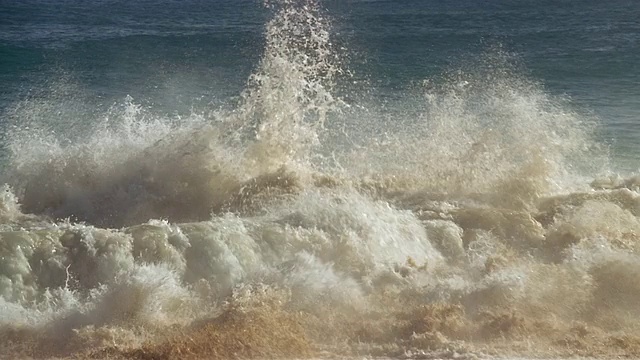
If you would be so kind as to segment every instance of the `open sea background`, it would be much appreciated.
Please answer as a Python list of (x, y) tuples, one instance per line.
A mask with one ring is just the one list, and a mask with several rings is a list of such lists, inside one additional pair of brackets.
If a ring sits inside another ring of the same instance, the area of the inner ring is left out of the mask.
[[(184, 114), (218, 105), (239, 94), (252, 70), (258, 65), (264, 40), (264, 25), (270, 16), (259, 1), (36, 1), (2, 1), (0, 28), (0, 78), (3, 90), (0, 99), (0, 112), (5, 114), (25, 99), (56, 96), (70, 114), (47, 117), (47, 125), (66, 134), (86, 125), (107, 108), (129, 96), (159, 113)], [(542, 83), (549, 93), (568, 97), (576, 108), (596, 116), (602, 124), (601, 140), (611, 145), (616, 164), (624, 171), (636, 171), (640, 157), (639, 136), (640, 25), (638, 21), (640, 6), (636, 1), (491, 1), (327, 1), (322, 4), (331, 18), (334, 40), (345, 46), (345, 55), (351, 58), (350, 69), (356, 77), (368, 80), (376, 97), (384, 100), (402, 98), (402, 92), (415, 83), (459, 68), (494, 46), (512, 54), (526, 75)], [(6, 114), (1, 126), (9, 126)]]
[(640, 175), (640, 2), (629, 0), (456, 0), (224, 0), (126, 1), (104, 0), (0, 0), (0, 186), (0, 290), (0, 358), (88, 358), (123, 359), (372, 357), (413, 359), (542, 358), (640, 356)]

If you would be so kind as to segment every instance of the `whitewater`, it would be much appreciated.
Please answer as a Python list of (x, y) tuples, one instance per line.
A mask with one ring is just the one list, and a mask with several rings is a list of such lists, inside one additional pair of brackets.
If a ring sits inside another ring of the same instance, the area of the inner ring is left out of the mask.
[[(567, 99), (547, 93), (543, 85), (525, 75), (510, 55), (493, 46), (471, 65), (419, 82), (407, 96), (420, 98), (419, 107), (400, 112), (369, 100), (366, 81), (354, 80), (348, 50), (333, 45), (330, 16), (314, 1), (280, 0), (265, 3), (273, 18), (265, 25), (265, 44), (260, 62), (236, 100), (183, 118), (159, 117), (129, 97), (95, 118), (91, 130), (67, 142), (59, 134), (32, 126), (13, 126), (4, 136), (9, 145), (0, 192), (0, 358), (194, 359), (225, 358), (340, 358), (365, 357), (413, 359), (546, 358), (640, 356), (640, 220), (640, 177), (611, 173), (607, 146), (597, 141), (598, 120), (576, 109)], [(50, 104), (25, 101), (4, 116), (12, 120), (29, 119), (51, 110)]]

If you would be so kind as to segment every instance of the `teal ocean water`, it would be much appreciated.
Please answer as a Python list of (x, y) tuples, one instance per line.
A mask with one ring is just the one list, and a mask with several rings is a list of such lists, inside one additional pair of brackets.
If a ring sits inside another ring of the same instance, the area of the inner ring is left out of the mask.
[[(76, 111), (46, 118), (44, 126), (58, 127), (66, 133), (75, 131), (62, 124), (96, 122), (102, 112), (115, 103), (122, 103), (126, 95), (162, 114), (188, 114), (192, 111), (205, 111), (238, 95), (250, 73), (257, 65), (264, 42), (264, 25), (269, 16), (259, 1), (117, 2), (113, 1), (65, 2), (25, 1), (3, 3), (0, 30), (2, 95), (0, 103), (4, 124), (11, 123), (7, 114), (21, 101), (47, 98), (54, 102), (64, 102)], [(638, 5), (629, 1), (615, 1), (605, 4), (595, 1), (536, 2), (532, 1), (458, 2), (451, 4), (429, 1), (329, 1), (323, 4), (332, 21), (331, 36), (344, 48), (340, 54), (350, 59), (349, 68), (356, 78), (368, 80), (367, 88), (345, 89), (357, 99), (364, 92), (375, 92), (374, 101), (403, 98), (416, 82), (440, 77), (443, 73), (482, 66), (473, 60), (497, 49), (513, 55), (508, 61), (518, 64), (523, 75), (542, 84), (550, 94), (567, 97), (578, 110), (595, 116), (602, 125), (601, 139), (612, 146), (614, 157), (624, 170), (637, 170), (638, 102)]]
[(564, 1), (298, 0), (232, 1), (0, 0), (0, 358), (113, 358), (120, 359), (370, 357), (397, 358), (598, 357), (639, 356), (640, 225), (640, 3), (633, 1)]

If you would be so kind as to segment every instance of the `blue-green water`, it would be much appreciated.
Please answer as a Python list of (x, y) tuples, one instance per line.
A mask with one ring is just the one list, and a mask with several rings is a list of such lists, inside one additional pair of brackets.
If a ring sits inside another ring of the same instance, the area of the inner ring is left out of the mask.
[(632, 1), (358, 1), (354, 0), (180, 1), (0, 1), (0, 358), (107, 358), (111, 359), (306, 358), (475, 359), (518, 355), (525, 358), (614, 357), (637, 358), (640, 354), (640, 175), (640, 121), (640, 3)]
[[(613, 145), (613, 156), (625, 170), (636, 170), (640, 156), (639, 137), (640, 91), (640, 6), (637, 2), (616, 0), (604, 3), (597, 1), (328, 1), (321, 4), (331, 19), (333, 40), (345, 49), (341, 53), (350, 59), (349, 68), (356, 78), (367, 79), (370, 88), (364, 90), (381, 98), (402, 98), (406, 89), (423, 80), (440, 77), (442, 73), (475, 66), (474, 59), (496, 48), (511, 54), (521, 73), (544, 86), (550, 94), (566, 96), (579, 111), (594, 114), (602, 123), (601, 140)], [(56, 127), (55, 122), (91, 122), (94, 116), (130, 94), (137, 102), (151, 106), (158, 112), (183, 114), (195, 110), (202, 111), (226, 102), (240, 93), (248, 76), (257, 65), (264, 42), (264, 25), (270, 14), (258, 1), (28, 1), (3, 1), (0, 5), (0, 79), (3, 91), (0, 100), (0, 112), (4, 114), (22, 100), (49, 97), (75, 110), (64, 119), (47, 115), (47, 126)], [(57, 89), (62, 83), (74, 85), (63, 94)], [(351, 98), (357, 98), (362, 89), (352, 89)], [(7, 126), (7, 115), (2, 115), (3, 126)]]

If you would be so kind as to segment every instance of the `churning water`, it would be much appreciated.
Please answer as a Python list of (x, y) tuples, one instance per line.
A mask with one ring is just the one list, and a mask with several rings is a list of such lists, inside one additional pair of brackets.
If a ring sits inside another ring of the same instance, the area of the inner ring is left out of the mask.
[[(252, 30), (251, 23), (267, 17), (263, 42), (253, 55), (256, 62), (231, 100), (223, 94), (235, 91), (233, 81), (212, 100), (182, 100), (177, 90), (149, 91), (152, 100), (144, 104), (129, 96), (109, 104), (114, 88), (100, 89), (109, 61), (90, 71), (95, 80), (91, 91), (83, 90), (77, 75), (63, 70), (41, 90), (28, 89), (21, 98), (3, 97), (4, 164), (0, 200), (0, 356), (150, 359), (374, 356), (400, 358), (464, 358), (518, 356), (635, 356), (640, 354), (640, 177), (615, 175), (611, 144), (605, 141), (599, 116), (550, 91), (532, 77), (505, 48), (494, 44), (440, 74), (415, 80), (400, 90), (391, 83), (383, 91), (375, 85), (381, 77), (362, 75), (366, 54), (346, 49), (348, 35), (337, 41), (331, 13), (313, 1), (278, 0), (264, 3), (265, 14), (254, 13), (251, 21), (222, 24), (230, 40)], [(144, 44), (175, 35), (167, 27), (196, 43), (209, 28), (169, 21), (120, 28), (109, 19), (96, 19), (100, 24), (56, 26), (19, 32), (20, 19), (3, 27), (2, 45), (13, 55), (34, 50), (19, 42), (46, 43), (47, 51), (62, 52), (81, 36), (85, 52), (115, 38), (132, 37)], [(111, 61), (127, 64), (127, 46), (110, 43)], [(222, 87), (224, 74), (243, 64), (212, 71), (212, 81)], [(83, 6), (66, 4), (66, 16), (82, 18)], [(204, 81), (159, 73), (168, 83)], [(16, 67), (3, 75), (8, 85), (20, 68)], [(168, 48), (167, 61), (183, 62)], [(21, 8), (7, 6), (17, 20)]]

